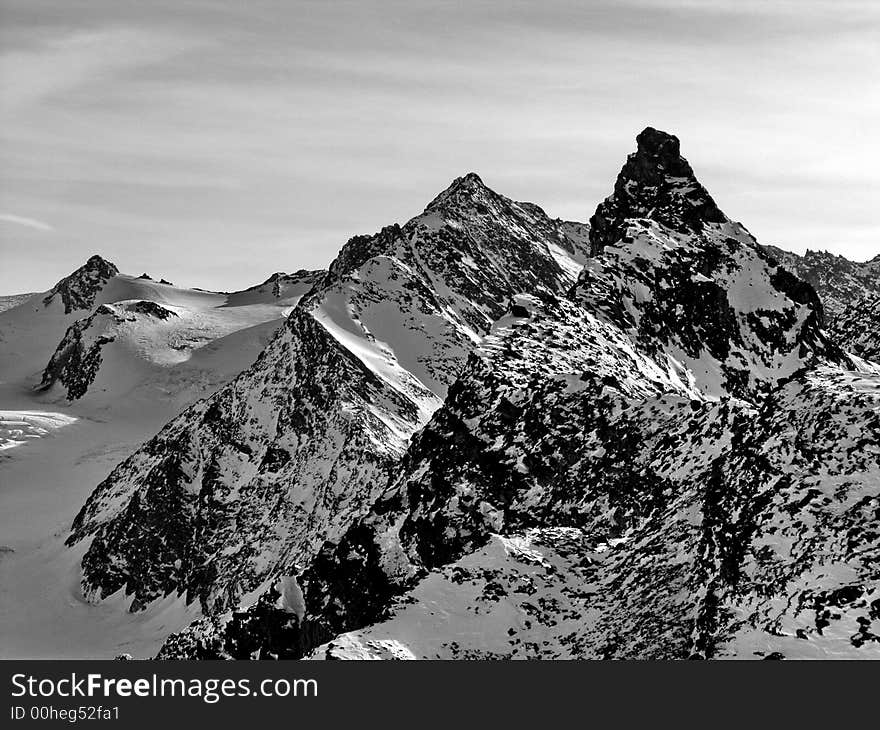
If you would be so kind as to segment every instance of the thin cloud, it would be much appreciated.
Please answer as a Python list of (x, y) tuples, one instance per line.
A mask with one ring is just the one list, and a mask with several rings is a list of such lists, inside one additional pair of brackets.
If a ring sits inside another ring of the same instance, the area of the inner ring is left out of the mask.
[(18, 225), (41, 231), (54, 231), (54, 228), (48, 223), (35, 219), (27, 217), (4, 213), (0, 213), (0, 222), (4, 222)]
[(198, 46), (200, 42), (177, 34), (161, 34), (147, 30), (111, 27), (95, 30), (74, 32), (33, 45), (26, 50), (17, 50), (0, 54), (0, 86), (2, 93), (0, 108), (6, 113), (16, 112), (89, 84), (105, 84), (124, 73), (141, 67), (165, 62)]

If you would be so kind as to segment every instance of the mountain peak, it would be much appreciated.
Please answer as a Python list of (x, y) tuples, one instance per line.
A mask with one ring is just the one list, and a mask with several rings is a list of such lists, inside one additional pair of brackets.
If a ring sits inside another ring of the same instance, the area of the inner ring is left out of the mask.
[(606, 245), (614, 244), (624, 236), (627, 219), (648, 218), (682, 233), (699, 233), (705, 223), (720, 223), (727, 220), (704, 187), (700, 184), (687, 160), (681, 156), (679, 139), (674, 135), (647, 126), (637, 137), (637, 151), (629, 155), (616, 181), (613, 194), (600, 204), (590, 221), (591, 227), (590, 237), (592, 254), (597, 256)]
[(58, 282), (44, 299), (44, 305), (48, 305), (56, 295), (60, 295), (66, 314), (78, 309), (87, 309), (92, 307), (96, 296), (109, 279), (119, 274), (118, 267), (97, 254), (90, 257), (85, 264)]
[(483, 182), (477, 173), (470, 172), (462, 176), (458, 177), (442, 192), (430, 202), (426, 208), (426, 212), (440, 209), (451, 205), (462, 204), (487, 195), (495, 195)]
[(115, 273), (118, 273), (118, 268), (111, 262), (110, 262), (98, 254), (94, 254), (89, 258), (84, 266), (80, 270), (83, 268), (96, 268), (113, 269)]
[(680, 141), (676, 136), (652, 127), (647, 127), (636, 137), (637, 147), (637, 154), (674, 164), (681, 160), (680, 153)]
[(451, 183), (446, 192), (455, 191), (474, 191), (487, 189), (479, 175), (475, 172), (471, 171), (462, 176), (458, 177)]

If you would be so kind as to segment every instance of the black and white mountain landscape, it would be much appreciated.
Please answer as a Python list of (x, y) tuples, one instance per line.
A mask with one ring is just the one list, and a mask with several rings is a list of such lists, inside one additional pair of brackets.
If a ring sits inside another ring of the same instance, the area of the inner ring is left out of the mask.
[(674, 135), (648, 126), (587, 223), (562, 220), (491, 190), (475, 172), (457, 178), (410, 221), (349, 239), (326, 269), (274, 274), (261, 284), (230, 293), (177, 287), (157, 275), (127, 275), (97, 254), (46, 292), (0, 302), (0, 511), (8, 515), (0, 534), (1, 628), (5, 655), (257, 659), (491, 659), (880, 658), (880, 256), (861, 263), (817, 250), (800, 255), (757, 241), (744, 225), (728, 218), (698, 179)]

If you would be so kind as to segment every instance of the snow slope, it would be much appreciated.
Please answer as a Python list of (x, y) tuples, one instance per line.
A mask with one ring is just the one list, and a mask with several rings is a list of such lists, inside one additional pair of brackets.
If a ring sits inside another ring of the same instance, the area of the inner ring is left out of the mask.
[[(185, 607), (182, 602), (167, 601), (154, 607), (149, 616), (127, 614), (119, 598), (96, 607), (85, 600), (80, 589), (82, 549), (72, 550), (63, 545), (71, 522), (94, 481), (99, 479), (139, 445), (149, 432), (161, 426), (165, 414), (146, 412), (138, 420), (121, 418), (110, 422), (84, 417), (16, 447), (0, 451), (0, 655), (4, 658), (109, 658), (125, 651), (142, 657), (156, 652), (166, 634), (200, 615), (196, 607)], [(24, 395), (18, 400), (5, 394), (4, 405), (33, 407)], [(40, 412), (38, 418), (52, 417), (51, 413)]]

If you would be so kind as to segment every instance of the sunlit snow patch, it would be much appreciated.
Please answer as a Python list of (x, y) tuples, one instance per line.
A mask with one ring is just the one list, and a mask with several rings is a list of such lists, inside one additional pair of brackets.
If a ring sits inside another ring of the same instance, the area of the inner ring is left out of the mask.
[(54, 430), (72, 424), (77, 418), (58, 413), (33, 411), (20, 411), (0, 410), (0, 450), (9, 449), (45, 436)]

